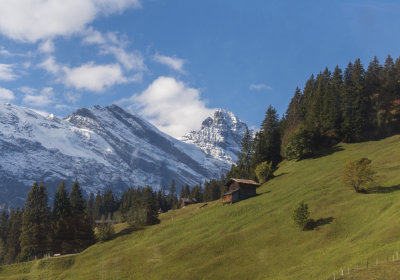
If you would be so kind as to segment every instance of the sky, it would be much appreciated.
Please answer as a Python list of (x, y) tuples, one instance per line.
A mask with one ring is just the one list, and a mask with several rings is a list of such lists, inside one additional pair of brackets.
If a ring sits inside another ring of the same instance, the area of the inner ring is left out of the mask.
[(0, 0), (0, 101), (23, 106), (65, 117), (80, 108), (98, 105), (105, 106), (115, 103), (148, 120), (165, 133), (177, 138), (192, 130), (199, 129), (203, 120), (217, 108), (228, 109), (253, 128), (259, 128), (269, 104), (276, 108), (280, 116), (284, 113), (296, 87), (302, 88), (312, 73), (317, 74), (326, 67), (332, 69), (338, 64), (343, 70), (349, 62), (359, 58), (366, 68), (375, 55), (383, 63), (388, 53), (395, 58), (400, 57), (400, 37), (398, 33), (400, 25), (400, 3), (396, 1), (329, 1), (311, 0), (305, 1), (223, 0)]

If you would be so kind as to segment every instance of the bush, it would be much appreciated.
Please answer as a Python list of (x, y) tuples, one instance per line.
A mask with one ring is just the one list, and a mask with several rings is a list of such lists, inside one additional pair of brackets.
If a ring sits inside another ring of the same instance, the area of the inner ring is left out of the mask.
[(273, 177), (273, 172), (274, 170), (272, 166), (272, 162), (268, 163), (269, 162), (263, 162), (256, 166), (255, 172), (259, 182), (261, 184), (266, 182)]
[(289, 136), (287, 145), (284, 150), (285, 157), (290, 160), (294, 159), (297, 160), (301, 160), (310, 156), (314, 154), (315, 146), (314, 140), (315, 136), (313, 132), (306, 129), (302, 126), (301, 126)]
[(342, 175), (342, 181), (344, 185), (353, 188), (357, 192), (366, 192), (366, 184), (375, 182), (375, 172), (371, 169), (370, 165), (371, 161), (367, 158), (362, 158), (355, 160), (351, 161), (347, 161), (344, 167)]
[(306, 203), (302, 202), (301, 202), (296, 209), (294, 209), (292, 217), (295, 223), (303, 230), (304, 230), (308, 220), (310, 213), (308, 209), (308, 205)]
[(111, 240), (113, 237), (115, 233), (114, 228), (112, 225), (105, 223), (103, 223), (97, 227), (95, 233), (95, 237), (97, 241), (104, 241)]

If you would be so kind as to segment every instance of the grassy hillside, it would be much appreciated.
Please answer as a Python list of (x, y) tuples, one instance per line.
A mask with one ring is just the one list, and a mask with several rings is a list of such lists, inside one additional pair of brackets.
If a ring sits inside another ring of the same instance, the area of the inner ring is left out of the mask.
[[(161, 224), (120, 236), (111, 241), (95, 245), (78, 255), (0, 267), (0, 279), (308, 279), (326, 279), (341, 268), (351, 267), (355, 264), (392, 254), (400, 249), (400, 135), (385, 140), (355, 144), (341, 144), (317, 158), (294, 162), (283, 162), (276, 173), (277, 177), (258, 189), (259, 196), (228, 206), (222, 206), (220, 202), (213, 202), (201, 209), (195, 205), (161, 215)], [(347, 159), (369, 157), (378, 176), (377, 193), (357, 194), (341, 185), (341, 171)], [(293, 224), (291, 217), (293, 208), (301, 201), (308, 203), (311, 211), (311, 217), (316, 220), (320, 219), (322, 224), (317, 230), (302, 232)], [(359, 272), (360, 279), (377, 279), (370, 269), (356, 272), (348, 279), (354, 279)], [(390, 279), (387, 275), (400, 275), (400, 265), (389, 265), (385, 279)], [(376, 269), (385, 271), (385, 265)]]

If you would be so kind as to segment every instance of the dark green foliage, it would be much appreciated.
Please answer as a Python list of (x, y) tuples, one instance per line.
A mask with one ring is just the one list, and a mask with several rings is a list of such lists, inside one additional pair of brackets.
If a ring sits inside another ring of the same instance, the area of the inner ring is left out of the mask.
[(180, 199), (185, 198), (189, 198), (190, 194), (190, 189), (188, 185), (186, 184), (181, 190)]
[(260, 163), (256, 168), (255, 171), (256, 177), (257, 175), (258, 182), (262, 184), (273, 178), (273, 173), (274, 169), (272, 165), (272, 162), (262, 162), (264, 163)]
[(303, 230), (304, 230), (307, 223), (307, 221), (310, 215), (310, 213), (308, 209), (308, 204), (301, 202), (298, 206), (298, 207), (294, 209), (292, 216), (293, 220), (297, 226)]
[(285, 114), (281, 121), (283, 140), (282, 152), (289, 158), (300, 159), (305, 157), (296, 155), (299, 149), (295, 144), (300, 142), (297, 136), (299, 127), (302, 126), (302, 133), (308, 132), (313, 135), (303, 137), (299, 139), (314, 139), (313, 148), (309, 149), (311, 141), (306, 141), (305, 150), (306, 154), (313, 150), (330, 147), (340, 141), (349, 142), (356, 142), (377, 139), (395, 134), (400, 132), (400, 62), (398, 58), (395, 63), (389, 55), (382, 67), (376, 57), (370, 62), (366, 71), (358, 58), (352, 63), (348, 63), (343, 75), (341, 70), (337, 65), (332, 74), (327, 68), (315, 77), (311, 75), (302, 92), (297, 88)]
[(52, 243), (52, 248), (53, 252), (62, 254), (69, 253), (73, 251), (73, 246), (72, 241), (74, 234), (73, 229), (70, 224), (71, 220), (72, 220), (70, 203), (67, 191), (64, 182), (61, 182), (59, 186), (55, 195), (53, 207), (52, 218), (53, 219), (52, 226), (53, 230)]
[(342, 175), (342, 180), (343, 184), (354, 189), (357, 192), (363, 192), (367, 190), (365, 188), (368, 183), (373, 183), (375, 180), (375, 172), (370, 168), (371, 160), (364, 158), (360, 159), (347, 161), (344, 167)]
[(20, 255), (21, 260), (26, 260), (38, 257), (42, 257), (50, 251), (50, 210), (47, 204), (47, 193), (43, 181), (38, 188), (36, 181), (27, 196), (22, 217), (22, 231), (20, 236), (21, 256)]
[(315, 137), (313, 132), (305, 129), (301, 124), (289, 137), (284, 151), (285, 157), (290, 160), (293, 159), (300, 160), (308, 157), (312, 155), (316, 148), (315, 141)]
[(246, 127), (246, 132), (241, 142), (241, 151), (238, 156), (238, 160), (236, 166), (232, 167), (232, 171), (230, 172), (234, 173), (233, 177), (238, 178), (252, 178), (251, 158), (253, 154), (253, 142), (252, 137), (249, 130)]
[(134, 226), (138, 226), (151, 225), (159, 223), (158, 217), (158, 205), (156, 192), (153, 192), (151, 187), (147, 186), (147, 187), (143, 189), (139, 189), (137, 200), (133, 201), (132, 205), (127, 215), (127, 220), (130, 225)]
[(256, 135), (253, 143), (254, 147), (254, 153), (251, 159), (251, 164), (252, 168), (253, 168), (262, 162), (271, 162), (274, 167), (281, 161), (280, 149), (281, 145), (281, 133), (279, 123), (278, 115), (276, 110), (270, 105), (266, 113), (266, 116), (261, 126), (261, 129)]
[(71, 217), (70, 224), (73, 235), (72, 243), (71, 246), (76, 253), (83, 250), (89, 246), (94, 243), (94, 235), (92, 227), (92, 223), (89, 219), (85, 211), (86, 206), (86, 202), (82, 194), (82, 191), (77, 180), (75, 180), (74, 184), (71, 190), (69, 200), (71, 212)]
[(19, 255), (21, 251), (20, 243), (20, 239), (22, 228), (22, 212), (19, 208), (10, 210), (10, 217), (8, 222), (7, 237), (5, 244), (5, 248), (4, 263), (9, 264), (13, 263), (17, 260)]
[(95, 237), (97, 241), (99, 241), (103, 242), (109, 240), (111, 240), (115, 234), (115, 232), (113, 226), (107, 223), (103, 223), (97, 227), (95, 233)]
[(175, 182), (176, 181), (172, 180), (171, 183), (169, 190), (169, 194), (167, 196), (167, 203), (171, 208), (169, 209), (177, 209), (178, 205), (178, 198), (177, 198)]

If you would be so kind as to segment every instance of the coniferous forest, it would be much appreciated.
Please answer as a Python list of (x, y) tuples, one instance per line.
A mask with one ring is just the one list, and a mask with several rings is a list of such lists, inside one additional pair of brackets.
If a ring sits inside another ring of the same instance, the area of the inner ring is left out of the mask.
[[(242, 149), (236, 166), (232, 166), (226, 177), (231, 177), (259, 179), (255, 173), (257, 166), (264, 162), (269, 163), (270, 169), (274, 170), (279, 162), (284, 158), (291, 160), (299, 160), (309, 157), (340, 142), (359, 142), (371, 140), (376, 140), (400, 133), (400, 58), (395, 60), (389, 55), (382, 66), (376, 57), (365, 67), (358, 58), (353, 62), (349, 62), (344, 71), (338, 66), (332, 71), (327, 68), (316, 76), (312, 75), (307, 81), (303, 90), (297, 87), (285, 113), (280, 119), (275, 109), (271, 105), (267, 110), (265, 118), (253, 140), (248, 131), (242, 142)], [(266, 169), (262, 173), (268, 173)]]

